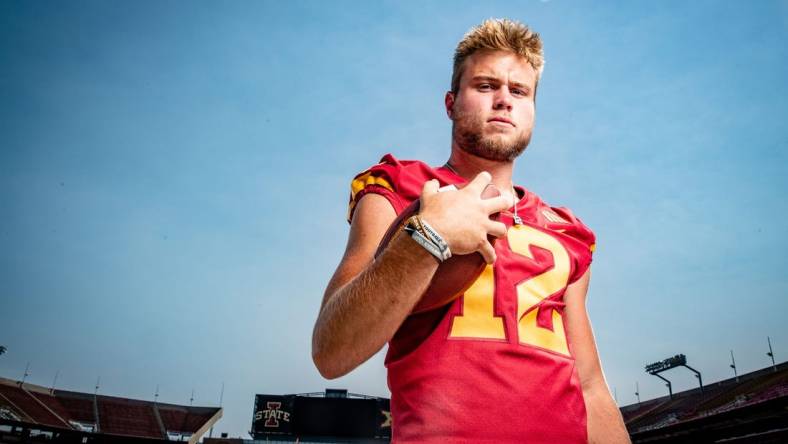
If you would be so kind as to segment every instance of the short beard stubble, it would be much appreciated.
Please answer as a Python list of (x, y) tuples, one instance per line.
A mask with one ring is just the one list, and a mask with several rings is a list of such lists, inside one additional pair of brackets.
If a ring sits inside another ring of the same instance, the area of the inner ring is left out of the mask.
[(464, 114), (458, 113), (453, 120), (452, 129), (452, 136), (459, 148), (468, 153), (489, 160), (510, 162), (517, 158), (526, 148), (530, 142), (532, 132), (522, 135), (517, 139), (510, 142), (492, 137), (484, 137), (483, 132), (483, 122), (474, 114)]

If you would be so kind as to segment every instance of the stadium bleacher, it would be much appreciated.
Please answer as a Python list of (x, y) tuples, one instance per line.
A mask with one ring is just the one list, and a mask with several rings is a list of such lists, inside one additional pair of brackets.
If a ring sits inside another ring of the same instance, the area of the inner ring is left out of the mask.
[(52, 405), (56, 405), (62, 410), (57, 410), (66, 420), (87, 424), (91, 424), (95, 423), (95, 405), (94, 396), (90, 394), (73, 392), (59, 392), (57, 393), (68, 394), (67, 396), (52, 397)]
[(196, 407), (185, 408), (180, 406), (157, 404), (157, 408), (166, 430), (181, 433), (192, 433), (205, 425), (211, 414), (212, 408), (194, 408)]
[(621, 412), (634, 443), (645, 442), (653, 443), (664, 442), (729, 442), (733, 443), (756, 442), (760, 443), (783, 442), (788, 438), (788, 362), (704, 386), (703, 390), (697, 388), (647, 401), (622, 407)]
[(149, 402), (124, 399), (109, 399), (101, 396), (98, 400), (99, 420), (99, 430), (104, 433), (155, 438), (162, 438), (163, 434), (155, 417), (153, 408)]
[(108, 441), (108, 436), (154, 440), (181, 439), (194, 443), (223, 415), (220, 407), (195, 407), (60, 390), (56, 390), (0, 377), (0, 425), (7, 424), (15, 431), (19, 427), (44, 427), (49, 435), (60, 430), (67, 431), (89, 432), (105, 437), (98, 441)]
[(13, 384), (0, 384), (0, 400), (5, 401), (6, 407), (15, 412), (20, 419), (33, 422), (44, 425), (59, 427), (68, 426), (66, 422), (57, 416), (54, 412), (38, 399), (30, 394), (25, 386)]

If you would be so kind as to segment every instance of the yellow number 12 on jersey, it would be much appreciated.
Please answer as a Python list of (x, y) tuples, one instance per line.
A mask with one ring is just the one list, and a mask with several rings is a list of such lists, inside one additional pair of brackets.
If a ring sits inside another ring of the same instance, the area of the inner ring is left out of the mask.
[[(506, 236), (513, 252), (534, 259), (530, 247), (535, 246), (548, 250), (553, 256), (554, 266), (545, 272), (529, 278), (516, 285), (518, 326), (517, 331), (519, 344), (535, 346), (568, 356), (569, 352), (563, 325), (562, 315), (556, 310), (551, 310), (553, 330), (537, 325), (538, 305), (546, 298), (563, 289), (568, 283), (571, 266), (569, 255), (566, 249), (555, 237), (529, 226), (519, 225), (510, 228)], [(462, 314), (454, 316), (449, 337), (495, 340), (506, 340), (503, 318), (494, 314), (495, 287), (493, 265), (487, 265), (483, 272), (465, 293), (462, 302)]]

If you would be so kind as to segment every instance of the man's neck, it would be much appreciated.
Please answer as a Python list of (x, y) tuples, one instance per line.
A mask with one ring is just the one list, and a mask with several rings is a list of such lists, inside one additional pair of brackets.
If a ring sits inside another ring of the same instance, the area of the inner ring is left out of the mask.
[(512, 177), (514, 165), (514, 161), (496, 161), (485, 159), (468, 153), (453, 144), (450, 157), (448, 163), (455, 172), (467, 180), (471, 180), (482, 171), (486, 171), (492, 175), (492, 182), (503, 195), (511, 195), (512, 191)]

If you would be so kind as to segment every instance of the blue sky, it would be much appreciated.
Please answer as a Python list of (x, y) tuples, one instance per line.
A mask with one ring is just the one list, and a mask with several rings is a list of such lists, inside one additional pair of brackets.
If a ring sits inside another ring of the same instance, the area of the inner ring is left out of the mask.
[[(537, 123), (531, 145), (517, 164), (515, 179), (551, 203), (571, 207), (598, 235), (589, 305), (607, 378), (621, 405), (633, 403), (636, 380), (643, 399), (665, 394), (661, 381), (644, 373), (643, 365), (682, 352), (708, 383), (731, 376), (729, 351), (733, 348), (740, 373), (767, 366), (766, 335), (770, 336), (779, 362), (788, 356), (787, 202), (788, 180), (788, 2), (575, 2), (555, 0), (516, 2), (188, 2), (2, 2), (0, 8), (0, 341), (9, 350), (0, 359), (0, 375), (20, 379), (28, 361), (33, 384), (49, 385), (59, 370), (58, 387), (91, 392), (99, 375), (102, 393), (151, 400), (157, 385), (163, 402), (187, 403), (194, 388), (196, 405), (217, 405), (223, 381), (225, 415), (216, 430), (243, 436), (250, 427), (254, 393), (297, 393), (336, 387), (388, 397), (381, 355), (342, 379), (324, 382), (310, 362), (310, 335), (324, 287), (341, 255), (348, 228), (345, 219), (349, 180), (387, 152), (440, 165), (448, 158), (451, 130), (441, 102), (449, 84), (452, 50), (467, 29), (488, 17), (509, 17), (531, 24), (545, 40), (546, 65), (537, 103)], [(670, 372), (676, 390), (696, 384), (690, 372)]]

